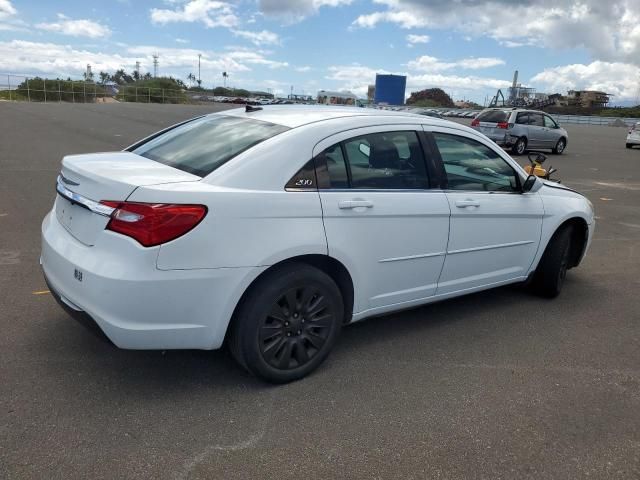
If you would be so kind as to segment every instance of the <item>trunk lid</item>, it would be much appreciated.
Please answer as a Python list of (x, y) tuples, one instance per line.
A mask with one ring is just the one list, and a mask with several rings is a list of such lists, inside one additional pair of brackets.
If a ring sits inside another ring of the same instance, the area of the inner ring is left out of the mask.
[(54, 208), (58, 220), (72, 236), (84, 244), (92, 246), (109, 221), (108, 211), (102, 210), (99, 205), (101, 200), (124, 201), (137, 187), (171, 183), (202, 180), (198, 176), (167, 166), (153, 160), (128, 152), (113, 152), (64, 156), (57, 187), (58, 193)]

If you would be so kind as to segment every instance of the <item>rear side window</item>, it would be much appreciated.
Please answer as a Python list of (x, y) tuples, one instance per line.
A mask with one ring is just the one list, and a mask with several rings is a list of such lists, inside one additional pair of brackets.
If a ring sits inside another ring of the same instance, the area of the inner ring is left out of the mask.
[(476, 119), (482, 122), (501, 123), (507, 121), (508, 115), (507, 111), (499, 110), (488, 110), (490, 111), (481, 112)]
[(544, 126), (543, 119), (543, 115), (534, 113), (530, 113), (529, 116), (529, 125), (532, 126), (536, 126), (540, 127)]
[(527, 125), (529, 120), (528, 117), (528, 113), (518, 113), (517, 115), (516, 124), (518, 124)]
[(203, 177), (209, 174), (223, 164), (239, 154), (263, 141), (287, 130), (288, 127), (258, 120), (228, 116), (208, 116), (184, 124), (154, 138), (135, 148), (132, 152), (166, 165)]
[(352, 188), (375, 189), (428, 189), (428, 181), (425, 164), (421, 148), (416, 133), (412, 131), (396, 131), (398, 132), (377, 133), (361, 136), (344, 142), (344, 147)]

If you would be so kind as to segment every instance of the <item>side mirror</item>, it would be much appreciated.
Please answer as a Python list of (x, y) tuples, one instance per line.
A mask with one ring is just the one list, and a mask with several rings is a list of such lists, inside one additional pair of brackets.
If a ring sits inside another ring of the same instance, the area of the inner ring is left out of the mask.
[(522, 193), (526, 193), (530, 191), (532, 189), (536, 182), (537, 177), (534, 175), (529, 175), (522, 185)]

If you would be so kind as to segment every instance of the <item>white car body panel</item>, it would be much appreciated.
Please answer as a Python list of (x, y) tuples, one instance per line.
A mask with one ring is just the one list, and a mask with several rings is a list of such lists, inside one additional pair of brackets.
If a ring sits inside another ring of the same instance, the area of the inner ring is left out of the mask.
[[(328, 256), (340, 262), (350, 274), (354, 289), (353, 321), (524, 279), (535, 269), (551, 236), (565, 220), (581, 218), (589, 225), (587, 244), (592, 240), (594, 221), (592, 206), (584, 197), (562, 186), (538, 180), (530, 192), (522, 194), (428, 190), (333, 190), (285, 191), (284, 184), (316, 154), (335, 143), (364, 133), (396, 130), (437, 131), (467, 136), (493, 149), (525, 179), (525, 171), (489, 139), (467, 127), (431, 117), (352, 108), (272, 106), (258, 112), (226, 111), (223, 115), (243, 116), (288, 125), (292, 128), (241, 153), (203, 178), (172, 168), (126, 151), (64, 158), (62, 176), (78, 184), (77, 192), (94, 200), (126, 200), (130, 202), (203, 204), (209, 211), (199, 226), (173, 241), (148, 249), (126, 236), (104, 230), (109, 218), (89, 212), (58, 197), (52, 211), (42, 223), (42, 268), (52, 288), (69, 307), (88, 313), (116, 345), (123, 348), (147, 349), (184, 348), (215, 349), (221, 346), (234, 310), (250, 284), (271, 266), (292, 258), (307, 255)], [(373, 207), (339, 208), (339, 201), (369, 201)], [(458, 208), (457, 201), (478, 200), (480, 207)], [(68, 207), (81, 221), (67, 224)], [(73, 277), (80, 271), (82, 280)]]
[(634, 125), (634, 126), (632, 130), (630, 130), (627, 136), (626, 140), (626, 144), (635, 145), (640, 145), (640, 122), (639, 122)]

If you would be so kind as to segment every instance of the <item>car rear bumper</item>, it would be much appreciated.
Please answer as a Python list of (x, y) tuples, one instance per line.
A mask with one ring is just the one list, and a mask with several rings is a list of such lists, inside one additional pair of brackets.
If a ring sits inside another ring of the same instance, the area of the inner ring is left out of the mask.
[(487, 137), (495, 143), (500, 146), (510, 146), (517, 140), (517, 136), (512, 138), (504, 129), (499, 133), (487, 132), (483, 132), (481, 129), (473, 128)]
[[(76, 318), (89, 323), (94, 322), (117, 347), (128, 349), (215, 349), (222, 345), (228, 324), (236, 304), (245, 289), (265, 267), (180, 270), (158, 270), (155, 265), (156, 252), (134, 245), (134, 241), (106, 232), (102, 243), (89, 247), (78, 241), (67, 232), (54, 215), (50, 214), (43, 220), (41, 263), (45, 278), (57, 300)], [(130, 250), (140, 250), (139, 255), (132, 255)]]

